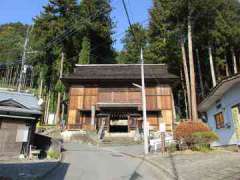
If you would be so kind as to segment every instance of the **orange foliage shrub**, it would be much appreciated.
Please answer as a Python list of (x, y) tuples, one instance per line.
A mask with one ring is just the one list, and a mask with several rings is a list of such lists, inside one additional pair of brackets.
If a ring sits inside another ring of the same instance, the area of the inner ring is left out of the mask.
[(203, 122), (195, 121), (197, 122), (189, 121), (184, 121), (186, 122), (182, 122), (176, 127), (175, 132), (175, 138), (178, 140), (184, 140), (187, 145), (189, 146), (193, 144), (194, 142), (194, 140), (193, 133), (200, 132), (209, 132), (210, 130), (207, 125), (206, 126)]

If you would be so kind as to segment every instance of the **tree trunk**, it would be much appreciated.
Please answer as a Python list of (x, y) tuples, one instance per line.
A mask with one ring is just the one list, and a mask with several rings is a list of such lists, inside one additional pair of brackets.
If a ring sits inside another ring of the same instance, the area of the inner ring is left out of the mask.
[[(62, 104), (61, 117), (62, 122), (64, 118), (64, 112), (65, 114), (64, 110), (65, 112), (65, 107), (63, 102)], [(65, 98), (65, 93), (63, 93), (63, 101)]]
[(43, 87), (42, 89), (43, 85), (43, 80), (41, 78), (40, 82), (40, 85), (38, 97), (41, 98), (42, 96), (42, 91)]
[(192, 115), (192, 119), (193, 121), (197, 121), (198, 119), (197, 105), (196, 98), (196, 91), (195, 76), (194, 63), (193, 54), (192, 45), (192, 41), (191, 18), (192, 17), (188, 16), (188, 43), (189, 61), (190, 75), (190, 79), (191, 97), (191, 101)]
[(212, 84), (214, 88), (216, 85), (216, 79), (214, 67), (213, 59), (212, 54), (212, 50), (210, 46), (209, 45), (208, 51), (209, 49), (209, 57), (210, 65), (212, 80)]
[(60, 110), (61, 106), (60, 108), (61, 100), (61, 94), (62, 93), (58, 92), (57, 99), (56, 115), (56, 123), (55, 121), (56, 125), (59, 125), (60, 119), (61, 114), (60, 116)]
[(234, 69), (234, 74), (237, 74), (238, 72), (237, 67), (237, 63), (235, 54), (233, 49), (232, 50), (233, 65)]
[(51, 93), (49, 90), (46, 102), (45, 114), (44, 119), (44, 123), (47, 124), (48, 124), (49, 110), (50, 103), (51, 97)]
[(12, 79), (13, 70), (13, 66), (12, 65), (10, 71), (9, 84), (8, 83), (9, 87), (11, 87)]
[[(187, 95), (186, 88), (184, 82), (185, 82), (184, 79), (182, 69), (180, 69), (180, 73), (181, 83), (183, 89), (184, 101), (185, 107), (186, 119), (190, 119), (190, 115), (189, 110), (188, 111), (189, 105), (187, 99)], [(178, 103), (179, 105), (181, 104), (179, 103)], [(179, 97), (180, 99), (180, 94)]]
[(191, 119), (192, 119), (191, 103), (191, 95), (190, 86), (189, 75), (187, 63), (186, 54), (184, 43), (183, 39), (181, 39), (181, 43), (180, 41), (182, 54), (183, 64), (184, 74), (186, 85), (187, 94), (188, 106), (188, 118)]
[(226, 76), (227, 78), (230, 74), (229, 73), (229, 66), (227, 61), (227, 57), (225, 55), (225, 66), (226, 70), (225, 68), (226, 72)]
[(196, 51), (197, 59), (197, 63), (199, 78), (200, 84), (201, 94), (203, 98), (205, 95), (203, 84), (203, 81), (201, 68), (199, 56), (199, 52), (197, 48)]

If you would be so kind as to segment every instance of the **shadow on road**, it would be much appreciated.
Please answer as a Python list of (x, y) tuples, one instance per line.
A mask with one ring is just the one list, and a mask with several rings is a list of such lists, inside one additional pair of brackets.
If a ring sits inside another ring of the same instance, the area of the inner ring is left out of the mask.
[(176, 166), (174, 159), (174, 156), (170, 153), (169, 155), (170, 161), (172, 168), (173, 173), (175, 177), (174, 179), (177, 180), (179, 180), (179, 176)]
[(57, 178), (60, 180), (62, 179), (63, 180), (67, 171), (69, 164), (63, 163), (57, 164), (60, 162), (32, 162), (20, 163), (22, 162), (16, 163), (1, 163), (0, 161), (0, 180), (6, 180), (25, 179), (34, 179), (47, 176), (47, 174), (52, 174), (50, 173), (56, 169), (56, 168), (61, 167), (61, 177), (63, 178)]
[(137, 171), (138, 171), (138, 170), (144, 162), (144, 160), (141, 160), (141, 161), (136, 168), (130, 177), (129, 180), (136, 180), (142, 177)]
[(52, 171), (50, 172), (52, 173), (50, 173), (43, 178), (41, 179), (50, 180), (48, 179), (55, 180), (64, 180), (65, 178), (65, 176), (67, 172), (69, 165), (68, 163), (61, 163), (57, 168)]

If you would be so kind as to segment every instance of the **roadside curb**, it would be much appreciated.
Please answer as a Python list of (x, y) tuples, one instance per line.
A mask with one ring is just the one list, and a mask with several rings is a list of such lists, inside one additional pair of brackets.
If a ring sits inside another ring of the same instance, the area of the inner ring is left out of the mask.
[(44, 174), (35, 178), (38, 180), (41, 180), (45, 178), (50, 174), (56, 169), (60, 166), (63, 159), (63, 153), (61, 153), (60, 157), (57, 162), (55, 166), (51, 168)]
[(117, 153), (133, 158), (140, 159), (152, 166), (153, 166), (164, 173), (165, 175), (169, 177), (169, 178), (182, 180), (182, 178), (177, 177), (172, 173), (164, 167), (148, 159), (147, 159), (145, 155), (140, 156), (140, 155), (138, 156), (128, 153), (117, 151), (105, 148), (100, 148), (103, 150), (108, 151), (113, 153)]
[(138, 156), (131, 154), (126, 153), (124, 152), (120, 152), (120, 153), (133, 158), (137, 158), (142, 160), (153, 166), (158, 169), (162, 171), (168, 176), (174, 179), (175, 179), (179, 178), (177, 177), (164, 167), (158, 164), (153, 161), (150, 160), (145, 157), (147, 156)]

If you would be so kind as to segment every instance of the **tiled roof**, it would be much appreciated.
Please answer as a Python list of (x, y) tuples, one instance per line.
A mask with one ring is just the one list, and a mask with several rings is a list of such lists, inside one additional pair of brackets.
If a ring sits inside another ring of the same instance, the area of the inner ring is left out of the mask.
[[(0, 102), (7, 101), (12, 101), (17, 103), (20, 104), (26, 108), (22, 108), (12, 107), (16, 110), (22, 111), (19, 109), (26, 109), (26, 111), (31, 111), (35, 113), (39, 113), (41, 111), (41, 107), (38, 104), (38, 100), (34, 95), (26, 93), (15, 92), (7, 91), (0, 90)], [(2, 106), (1, 107), (5, 109), (7, 108), (3, 106)]]
[(233, 75), (222, 80), (213, 88), (212, 89), (209, 93), (198, 106), (198, 110), (201, 112), (207, 112), (212, 105), (217, 103), (215, 102), (222, 98), (227, 91), (237, 84), (239, 84), (240, 82), (240, 73), (237, 74)]
[(40, 115), (41, 113), (41, 111), (37, 110), (32, 110), (20, 108), (14, 107), (4, 106), (0, 106), (0, 113), (1, 111), (8, 112), (14, 112), (23, 113), (36, 115)]
[[(130, 80), (137, 80), (141, 78), (141, 68), (140, 64), (94, 64), (96, 65), (90, 64), (92, 65), (76, 65), (76, 66), (73, 73), (69, 75), (64, 76), (62, 79), (66, 81), (67, 80), (99, 80), (125, 80), (123, 79)], [(145, 77), (146, 80), (151, 79), (177, 79), (178, 77), (168, 72), (168, 69), (166, 64), (145, 64), (144, 67), (145, 75), (144, 73)]]

